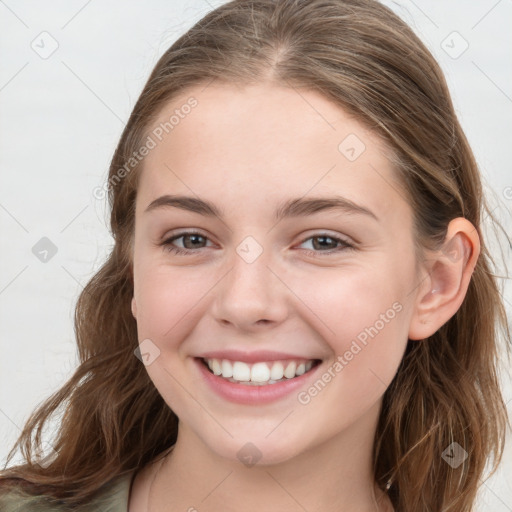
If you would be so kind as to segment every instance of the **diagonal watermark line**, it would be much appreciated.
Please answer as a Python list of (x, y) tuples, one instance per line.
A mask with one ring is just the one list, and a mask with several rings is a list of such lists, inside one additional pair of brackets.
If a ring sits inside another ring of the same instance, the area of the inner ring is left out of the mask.
[(270, 436), (287, 418), (296, 410), (294, 409), (284, 417), (283, 420), (282, 420), (265, 436), (266, 438)]
[(62, 64), (85, 86), (109, 111), (124, 125), (125, 124), (123, 120), (121, 118), (108, 104), (104, 102), (101, 98), (92, 88), (88, 86), (86, 82), (75, 73), (65, 62), (61, 60)]
[(11, 281), (0, 290), (0, 294), (1, 294), (17, 279), (28, 267), (28, 265), (26, 265)]
[(418, 283), (406, 294), (406, 298), (407, 297), (411, 294), (428, 278), (432, 275), (432, 271), (428, 271), (428, 269), (426, 275), (422, 277)]
[(18, 221), (14, 215), (13, 215), (1, 204), (0, 203), (0, 208), (2, 208), (17, 224), (27, 233), (29, 233), (29, 231), (22, 225), (20, 221)]
[(0, 91), (1, 91), (17, 76), (29, 63), (28, 61), (9, 79), (1, 88), (0, 86)]
[(61, 266), (61, 267), (73, 280), (79, 284), (82, 289), (84, 288), (84, 287), (80, 281), (76, 278), (62, 265)]
[(28, 29), (29, 27), (11, 8), (3, 1), (5, 0), (0, 0), (0, 3), (3, 5)]
[(487, 483), (483, 481), (482, 483), (507, 509), (512, 512), (512, 508), (508, 505), (510, 504), (505, 503), (501, 498)]
[(22, 429), (6, 414), (0, 407), (0, 413), (1, 413), (6, 417), (8, 421), (14, 425), (17, 429), (21, 431)]
[(500, 87), (473, 61), (471, 61), (474, 66), (494, 85), (510, 102), (512, 102), (512, 98)]
[(435, 27), (439, 29), (439, 27), (433, 20), (433, 19), (428, 16), (413, 0), (410, 0), (413, 5), (432, 23)]
[(304, 305), (306, 307), (317, 317), (330, 332), (334, 335), (336, 334), (310, 307), (302, 301), (302, 299), (284, 282), (267, 264), (266, 266), (283, 284), (294, 294), (296, 298), (300, 300)]
[(63, 29), (77, 16), (82, 12), (82, 10), (93, 0), (88, 0), (84, 6), (83, 6), (60, 28)]
[(386, 384), (371, 368), (368, 368), (369, 371), (383, 384), (386, 389), (387, 389), (388, 386)]
[(283, 486), (269, 471), (265, 470), (266, 473), (283, 489), (305, 512), (308, 512), (306, 508), (299, 502), (296, 499), (288, 490), (284, 487)]
[(207, 0), (203, 0), (211, 7), (209, 8), (214, 9), (215, 7)]
[[(204, 92), (205, 89), (211, 85), (211, 83), (212, 83), (218, 78), (214, 77), (208, 82), (208, 83), (201, 91), (201, 93)], [(213, 7), (212, 8), (213, 10)]]
[(232, 471), (230, 471), (226, 477), (222, 479), (220, 483), (213, 488), (201, 501), (201, 503), (205, 501), (223, 482), (234, 472)]
[(498, 4), (500, 4), (502, 0), (498, 0), (495, 5), (488, 10), (477, 22), (471, 29), (472, 30), (479, 24), (496, 8)]
[(59, 232), (62, 233), (78, 218), (89, 206), (90, 205), (86, 205), (68, 224)]
[(371, 163), (367, 163), (382, 179), (384, 181), (407, 203), (409, 203), (409, 200), (402, 194), (400, 190), (387, 180), (384, 177)]
[(187, 390), (169, 371), (166, 367), (162, 367), (170, 377), (171, 376), (178, 385), (197, 403), (215, 422), (232, 438), (235, 438), (206, 408)]
[(166, 337), (173, 328), (187, 315), (192, 311), (201, 300), (224, 278), (227, 274), (233, 270), (233, 266), (232, 268), (228, 270), (225, 274), (218, 279), (216, 283), (211, 286), (199, 299), (176, 323), (165, 333)]

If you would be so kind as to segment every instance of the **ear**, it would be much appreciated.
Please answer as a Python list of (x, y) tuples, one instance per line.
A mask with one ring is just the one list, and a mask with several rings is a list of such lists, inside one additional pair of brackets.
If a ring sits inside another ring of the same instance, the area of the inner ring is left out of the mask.
[(136, 320), (137, 317), (137, 310), (136, 301), (134, 297), (133, 297), (131, 301), (131, 308), (132, 314)]
[(480, 253), (480, 241), (476, 228), (466, 218), (458, 217), (449, 223), (443, 246), (437, 251), (428, 251), (428, 258), (424, 263), (424, 277), (417, 293), (409, 331), (409, 339), (416, 340), (424, 339), (432, 335), (441, 327), (457, 312), (465, 297), (470, 281), (473, 272)]

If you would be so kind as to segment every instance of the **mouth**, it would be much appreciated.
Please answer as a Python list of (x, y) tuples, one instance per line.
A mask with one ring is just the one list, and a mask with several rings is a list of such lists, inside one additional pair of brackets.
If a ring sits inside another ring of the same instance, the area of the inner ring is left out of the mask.
[(266, 361), (262, 361), (251, 363), (240, 361), (234, 361), (226, 359), (208, 358), (196, 358), (211, 374), (221, 378), (226, 381), (244, 386), (268, 386), (290, 381), (310, 372), (323, 361), (319, 359), (293, 359)]

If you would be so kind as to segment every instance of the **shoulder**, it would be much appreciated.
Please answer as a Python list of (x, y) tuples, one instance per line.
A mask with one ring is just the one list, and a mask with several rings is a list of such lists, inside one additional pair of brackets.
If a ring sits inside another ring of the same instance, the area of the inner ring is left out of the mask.
[[(107, 483), (93, 500), (84, 506), (73, 509), (79, 512), (127, 512), (129, 498), (130, 488), (135, 472), (130, 473), (118, 476)], [(0, 512), (61, 512), (68, 511), (69, 507), (62, 503), (47, 496), (34, 496), (29, 494), (18, 488), (0, 494)]]

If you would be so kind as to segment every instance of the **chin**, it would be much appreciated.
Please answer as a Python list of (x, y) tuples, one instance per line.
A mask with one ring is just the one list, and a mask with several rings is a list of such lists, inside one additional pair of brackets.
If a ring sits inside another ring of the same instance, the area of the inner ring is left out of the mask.
[[(241, 463), (247, 467), (276, 465), (289, 461), (304, 451), (307, 448), (299, 445), (288, 437), (276, 436), (274, 440), (262, 436), (248, 436), (243, 440), (239, 437), (222, 444), (217, 442), (207, 443), (208, 448), (219, 456), (233, 462)], [(283, 442), (285, 438), (287, 442)]]

